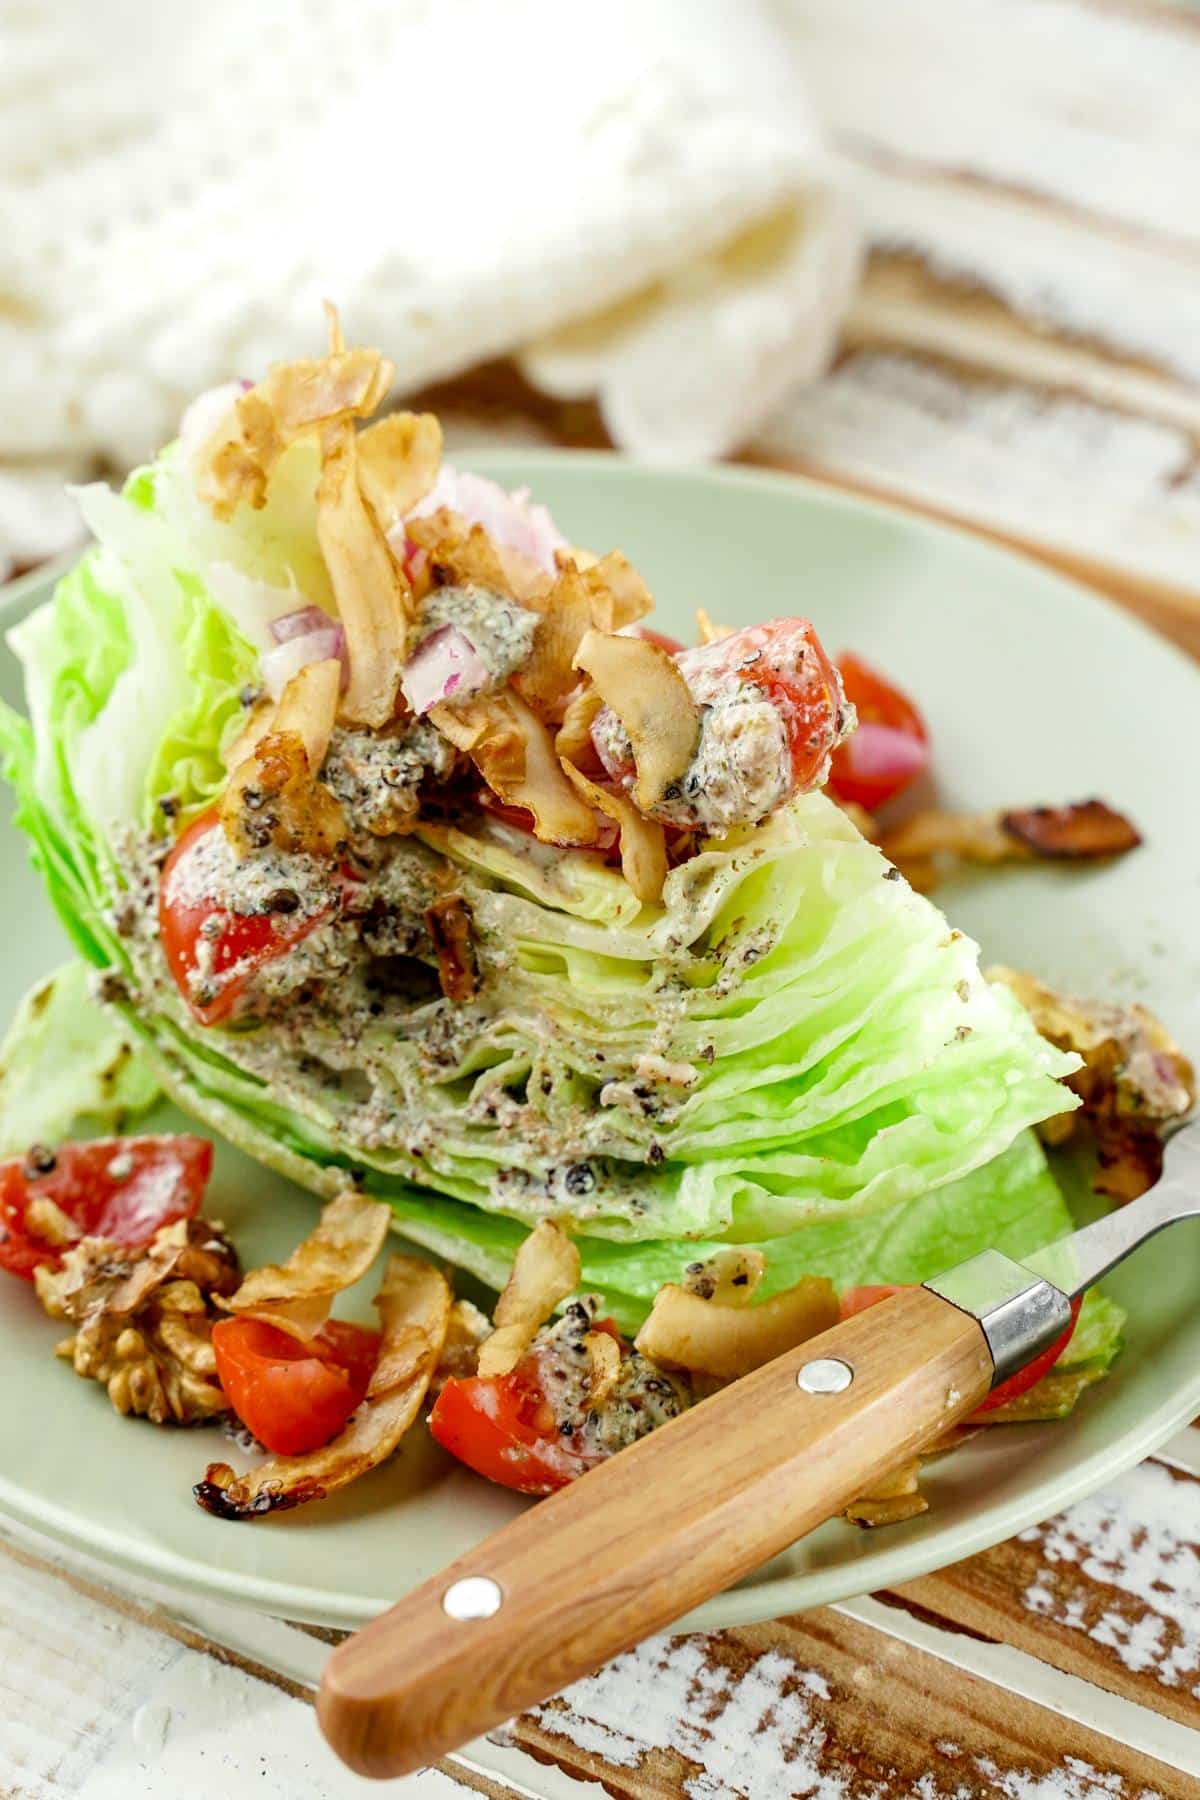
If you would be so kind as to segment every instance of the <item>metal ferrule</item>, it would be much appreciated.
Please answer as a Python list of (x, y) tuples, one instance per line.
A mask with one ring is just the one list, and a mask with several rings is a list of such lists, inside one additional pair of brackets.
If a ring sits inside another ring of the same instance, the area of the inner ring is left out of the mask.
[(923, 1284), (929, 1289), (976, 1319), (982, 1327), (993, 1361), (993, 1388), (1021, 1368), (1059, 1336), (1069, 1323), (1072, 1309), (1067, 1295), (1031, 1270), (995, 1250), (988, 1250)]

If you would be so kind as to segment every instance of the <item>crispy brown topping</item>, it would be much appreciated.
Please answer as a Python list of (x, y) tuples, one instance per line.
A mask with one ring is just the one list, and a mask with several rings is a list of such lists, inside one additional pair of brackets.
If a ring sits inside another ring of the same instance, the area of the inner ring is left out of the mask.
[(792, 1287), (759, 1304), (704, 1298), (680, 1285), (668, 1284), (659, 1289), (650, 1313), (636, 1340), (635, 1348), (651, 1360), (671, 1367), (679, 1367), (724, 1381), (740, 1377), (838, 1322), (838, 1300), (831, 1283), (824, 1278), (804, 1277)]
[(1126, 854), (1142, 843), (1141, 835), (1131, 821), (1098, 798), (1059, 807), (1040, 807), (1006, 812), (1001, 817), (1001, 826), (1011, 836), (1039, 857), (1055, 859), (1098, 859)]
[(394, 714), (407, 637), (415, 610), (409, 585), (390, 548), (379, 520), (363, 495), (358, 476), (356, 435), (352, 418), (328, 428), (322, 439), (322, 469), (316, 500), (318, 537), (344, 628), (350, 667), (350, 680), (341, 702), (341, 716), (351, 722), (379, 728), (387, 724)]
[(333, 857), (348, 838), (348, 827), (340, 805), (328, 789), (315, 781), (301, 738), (293, 732), (272, 732), (262, 739), (229, 780), (220, 802), (220, 817), (231, 846), (239, 857), (271, 846), (284, 852), (304, 852), (321, 857)]
[(226, 1520), (250, 1520), (323, 1498), (378, 1466), (393, 1453), (416, 1418), (441, 1355), (451, 1312), (452, 1295), (443, 1275), (429, 1263), (396, 1254), (389, 1259), (382, 1288), (375, 1302), (381, 1316), (382, 1334), (377, 1362), (363, 1403), (336, 1439), (317, 1451), (296, 1457), (274, 1456), (241, 1477), (226, 1463), (212, 1463), (193, 1491), (199, 1505)]
[(1099, 1162), (1098, 1191), (1124, 1202), (1153, 1186), (1162, 1169), (1162, 1134), (1166, 1128), (1188, 1114), (1196, 1099), (1195, 1070), (1158, 1019), (1144, 1006), (1092, 1001), (1051, 989), (1032, 976), (999, 966), (987, 970), (988, 979), (1008, 986), (1029, 1013), (1039, 1033), (1060, 1048), (1083, 1057), (1083, 1067), (1067, 1078), (1067, 1084), (1082, 1100), (1081, 1112), (1052, 1118), (1042, 1130), (1043, 1137), (1057, 1144), (1070, 1139), (1081, 1116), (1091, 1125)]
[(593, 630), (587, 632), (576, 653), (575, 665), (587, 674), (628, 735), (638, 775), (633, 796), (641, 813), (649, 813), (668, 788), (682, 777), (695, 755), (701, 734), (698, 710), (679, 666), (661, 647), (644, 638), (609, 635)]
[(439, 420), (431, 413), (397, 412), (379, 420), (360, 433), (357, 440), (358, 477), (362, 492), (381, 524), (387, 529), (417, 505), (435, 486), (441, 460), (443, 437)]
[[(1088, 860), (1124, 854), (1142, 841), (1134, 825), (1098, 799), (1077, 804), (1000, 812), (972, 813), (925, 809), (875, 839), (884, 853), (920, 892), (938, 885), (940, 859), (956, 859), (990, 865), (1031, 859)], [(875, 837), (874, 821), (855, 807), (844, 807), (865, 835)]]
[(530, 1233), (517, 1251), (509, 1278), (494, 1311), (495, 1330), (480, 1347), (477, 1370), (482, 1377), (508, 1374), (529, 1348), (539, 1328), (549, 1319), (555, 1307), (576, 1288), (581, 1274), (578, 1249), (562, 1229), (552, 1221), (544, 1220)]
[(343, 349), (335, 326), (332, 353), (322, 358), (276, 365), (260, 383), (239, 398), (199, 459), (197, 488), (218, 518), (228, 518), (244, 500), (259, 509), (265, 504), (269, 478), (286, 448), (298, 439), (332, 423), (368, 417), (377, 408), (391, 385), (395, 367), (374, 349)]
[(560, 765), (546, 724), (511, 690), (499, 694), (479, 696), (456, 707), (443, 702), (430, 709), (429, 718), (456, 747), (468, 752), (490, 790), (505, 803), (528, 810), (533, 815), (535, 834), (540, 841), (561, 845), (591, 845), (599, 833), (595, 814), (576, 794)]
[(424, 910), (424, 918), (437, 958), (439, 980), (444, 996), (452, 1002), (461, 1003), (471, 1000), (478, 990), (479, 976), (472, 935), (473, 920), (468, 904), (460, 894), (443, 896)]
[[(460, 515), (443, 508), (406, 523), (406, 533), (413, 543), (429, 554), (433, 584), (438, 587), (476, 585), (513, 599), (523, 598), (516, 591), (500, 552), (480, 525), (468, 525)], [(541, 586), (549, 586), (548, 579), (542, 576)]]
[(288, 682), (277, 705), (260, 712), (239, 738), (235, 750), (238, 760), (220, 800), (220, 816), (228, 839), (238, 857), (269, 846), (286, 851), (307, 851), (316, 855), (332, 855), (347, 836), (346, 820), (332, 794), (316, 780), (326, 755), (335, 720), (341, 672), (340, 661), (333, 659), (305, 666)]
[(664, 830), (660, 821), (645, 818), (627, 794), (595, 783), (564, 758), (562, 765), (566, 774), (582, 798), (613, 821), (619, 828), (622, 871), (629, 886), (637, 898), (648, 904), (660, 905), (668, 869)]
[(847, 1520), (864, 1528), (872, 1528), (897, 1523), (928, 1511), (928, 1502), (921, 1493), (919, 1484), (920, 1462), (915, 1457), (888, 1475), (873, 1480), (869, 1491), (846, 1507), (844, 1514)]
[(334, 1298), (365, 1276), (383, 1245), (392, 1216), (388, 1206), (350, 1189), (325, 1205), (315, 1228), (281, 1265), (264, 1265), (252, 1271), (222, 1307), (231, 1313), (258, 1318), (303, 1339), (313, 1336), (327, 1320)]

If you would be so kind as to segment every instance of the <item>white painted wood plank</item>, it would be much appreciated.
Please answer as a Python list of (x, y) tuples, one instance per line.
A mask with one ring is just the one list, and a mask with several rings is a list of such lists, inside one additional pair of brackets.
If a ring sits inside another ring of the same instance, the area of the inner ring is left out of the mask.
[(1007, 534), (1075, 554), (1190, 592), (1200, 591), (1200, 477), (1190, 436), (1172, 427), (1106, 409), (1076, 397), (982, 379), (904, 354), (883, 351), (855, 353), (815, 387), (796, 396), (760, 437), (755, 450), (778, 460), (803, 460), (849, 480), (875, 486)]
[(843, 0), (790, 0), (789, 11), (799, 40), (811, 96), (843, 144), (885, 162), (965, 172), (1053, 198), (1138, 233), (1149, 231), (1193, 245), (1200, 243), (1200, 30), (1196, 17), (1148, 6), (1100, 5), (1091, 0)]
[[(273, 1791), (295, 1800), (339, 1800), (358, 1791), (317, 1736), (308, 1707), (287, 1694), (91, 1601), (42, 1572), (5, 1562), (0, 1580), (0, 1792), (21, 1800), (131, 1800), (167, 1800), (217, 1785), (230, 1797)], [(421, 1783), (411, 1791), (420, 1800), (435, 1800), (434, 1790)]]
[[(285, 1800), (356, 1800), (364, 1786), (336, 1760), (318, 1733), (311, 1707), (300, 1699), (91, 1598), (42, 1569), (24, 1566), (0, 1552), (0, 1793), (10, 1800), (177, 1800), (180, 1795), (220, 1792), (225, 1800), (273, 1795)], [(460, 1800), (466, 1789), (436, 1771), (427, 1771), (389, 1789), (404, 1800)]]
[[(903, 166), (850, 161), (846, 170), (872, 249), (915, 257), (939, 281), (956, 286), (968, 296), (984, 290), (1039, 330), (1125, 360), (1136, 359), (1191, 385), (1200, 384), (1200, 334), (1197, 330), (1200, 252), (1132, 236), (1116, 238), (1106, 223), (1038, 203), (1022, 195), (950, 174), (917, 172)], [(869, 331), (911, 343), (915, 306), (888, 305), (887, 283), (867, 281), (850, 320), (851, 334), (861, 337)], [(1175, 397), (1181, 424), (1200, 422), (1200, 398), (1174, 395), (1174, 385), (1147, 381), (1134, 393), (1147, 410), (1161, 417)], [(957, 355), (955, 320), (928, 304), (924, 309), (938, 338), (921, 346)], [(994, 336), (985, 323), (970, 343), (985, 368)], [(963, 308), (962, 331), (975, 323), (971, 307)]]
[[(323, 1640), (285, 1621), (121, 1575), (110, 1605), (102, 1594), (114, 1575), (105, 1565), (6, 1521), (0, 1539), (0, 1796), (7, 1800), (176, 1800), (181, 1793), (205, 1791), (196, 1778), (220, 1769), (225, 1800), (278, 1795), (283, 1800), (349, 1800), (368, 1791), (324, 1745), (309, 1703), (171, 1637), (167, 1620), (296, 1686), (315, 1690), (330, 1648)], [(526, 1800), (601, 1800), (596, 1786), (540, 1763), (501, 1735), (466, 1747), (456, 1761)], [(402, 1800), (460, 1800), (471, 1790), (433, 1769), (387, 1787)], [(99, 1589), (84, 1595), (44, 1566), (30, 1567), (4, 1555), (4, 1541)], [(128, 1600), (146, 1612), (136, 1619), (119, 1609)], [(65, 1761), (59, 1751), (64, 1741), (73, 1752)]]

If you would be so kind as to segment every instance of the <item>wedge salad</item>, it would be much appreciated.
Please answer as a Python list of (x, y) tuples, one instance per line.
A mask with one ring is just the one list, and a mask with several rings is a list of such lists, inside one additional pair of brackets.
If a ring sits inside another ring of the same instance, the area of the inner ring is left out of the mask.
[[(500, 1466), (579, 1470), (761, 1359), (877, 1294), (994, 1246), (1018, 1258), (1071, 1228), (1038, 1134), (1065, 1137), (1070, 1114), (1099, 1091), (1079, 1078), (1121, 1030), (1039, 1029), (1018, 979), (984, 979), (975, 948), (924, 895), (942, 855), (1090, 857), (1133, 849), (1137, 831), (1099, 802), (986, 816), (926, 815), (884, 854), (872, 815), (926, 767), (929, 738), (917, 708), (858, 656), (833, 658), (801, 615), (725, 629), (702, 615), (689, 647), (654, 630), (650, 588), (620, 550), (582, 549), (537, 501), (450, 465), (431, 414), (377, 413), (393, 375), (379, 351), (346, 348), (334, 319), (328, 354), (200, 397), (173, 443), (123, 487), (79, 490), (94, 545), (10, 639), (24, 667), (29, 717), (0, 712), (0, 742), (36, 863), (106, 1011), (97, 1015), (145, 1084), (160, 1086), (196, 1122), (344, 1210), (290, 1273), (245, 1278), (165, 1175), (137, 1230), (107, 1189), (125, 1180), (118, 1138), (105, 1145), (100, 1199), (37, 1186), (87, 1155), (19, 1140), (21, 1107), (4, 1124), (14, 1161), (0, 1190), (0, 1265), (32, 1275), (57, 1316), (100, 1319), (98, 1242), (116, 1243), (155, 1312), (145, 1331), (118, 1304), (106, 1342), (153, 1361), (172, 1307), (198, 1337), (199, 1413), (158, 1405), (175, 1423), (233, 1408), (285, 1460), (388, 1416), (388, 1450), (436, 1390), (435, 1434), (478, 1467), (480, 1419), (496, 1424), (499, 1389), (465, 1394), (470, 1381), (506, 1382), (513, 1437), (492, 1448)], [(388, 1228), (503, 1294), (493, 1328), (419, 1260), (393, 1257), (380, 1298), (384, 1336), (329, 1322), (333, 1296), (365, 1271)], [(1098, 1379), (1119, 1349), (1120, 1309), (1091, 1295), (1057, 1367)], [(79, 1011), (50, 997), (21, 1023), (4, 1077), (35, 1053), (49, 1067)], [(1164, 1033), (1146, 1052), (1160, 1085), (1142, 1140), (1190, 1104), (1190, 1073)], [(201, 1498), (228, 1517), (270, 1509), (227, 1499), (232, 1479), (210, 1473)], [(283, 1424), (260, 1404), (277, 1362), (293, 1385)], [(718, 1315), (720, 1348), (695, 1354)]]

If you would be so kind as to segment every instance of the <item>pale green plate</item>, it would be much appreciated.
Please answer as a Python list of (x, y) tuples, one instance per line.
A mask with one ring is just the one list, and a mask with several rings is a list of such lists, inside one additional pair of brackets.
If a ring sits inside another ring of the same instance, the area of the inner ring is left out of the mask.
[[(955, 921), (982, 940), (986, 958), (1031, 968), (1050, 981), (1158, 1006), (1193, 1054), (1200, 1043), (1200, 836), (1193, 825), (1200, 764), (1200, 677), (1179, 655), (1098, 598), (970, 538), (795, 481), (751, 472), (668, 473), (591, 455), (488, 453), (472, 463), (510, 483), (529, 482), (575, 540), (602, 550), (620, 544), (650, 580), (664, 627), (690, 637), (693, 607), (736, 625), (788, 613), (811, 614), (831, 651), (863, 650), (919, 696), (935, 736), (939, 791), (948, 803), (981, 806), (1104, 796), (1139, 820), (1147, 847), (1114, 867), (1085, 873), (1022, 867), (959, 883), (942, 896)], [(0, 1297), (0, 1355), (6, 1375), (0, 1418), (0, 1511), (135, 1571), (297, 1619), (348, 1627), (366, 1619), (510, 1517), (519, 1503), (444, 1460), (420, 1429), (396, 1462), (331, 1501), (255, 1524), (222, 1524), (199, 1511), (189, 1492), (208, 1460), (228, 1453), (217, 1431), (171, 1432), (116, 1420), (98, 1386), (75, 1379), (50, 1353), (58, 1333), (23, 1286), (7, 1282)], [(977, 1551), (1050, 1514), (1139, 1459), (1200, 1408), (1200, 1235), (1183, 1225), (1145, 1248), (1109, 1285), (1130, 1313), (1126, 1351), (1116, 1370), (1065, 1424), (992, 1430), (930, 1471), (928, 1515), (873, 1535), (833, 1522), (689, 1620), (714, 1625), (759, 1620), (903, 1581)], [(219, 1156), (210, 1209), (230, 1225), (248, 1263), (282, 1254), (312, 1223), (313, 1200), (227, 1151)], [(66, 947), (12, 826), (3, 825), (0, 1010), (6, 1017), (32, 977), (62, 958)], [(10, 592), (4, 617), (10, 623), (46, 590), (28, 581)], [(3, 651), (0, 688), (17, 698), (17, 670)]]

